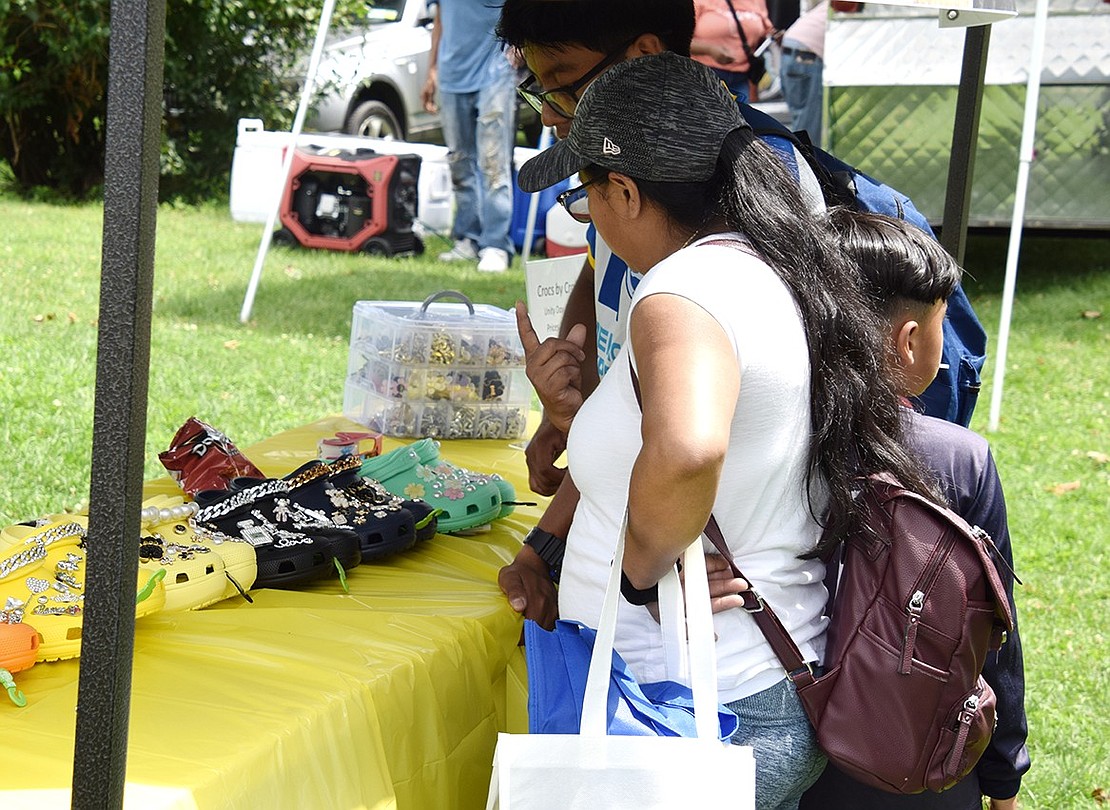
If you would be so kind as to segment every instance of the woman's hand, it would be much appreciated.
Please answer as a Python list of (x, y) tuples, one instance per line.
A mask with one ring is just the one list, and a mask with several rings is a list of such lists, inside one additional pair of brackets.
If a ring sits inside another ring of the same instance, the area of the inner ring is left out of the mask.
[(553, 630), (557, 614), (557, 593), (547, 565), (530, 546), (524, 545), (510, 564), (500, 569), (498, 576), (498, 585), (507, 598), (511, 607), (525, 618), (533, 620), (546, 630)]
[[(730, 564), (720, 554), (707, 554), (705, 558), (709, 588), (711, 609), (714, 614), (742, 606), (743, 600), (739, 594), (749, 589), (748, 581), (733, 576)], [(656, 621), (660, 621), (658, 602), (648, 604), (648, 610)], [(679, 576), (685, 593), (684, 573), (680, 571)]]
[(712, 613), (720, 613), (743, 605), (742, 592), (749, 590), (749, 584), (745, 579), (734, 577), (730, 564), (720, 554), (706, 554), (706, 562)]

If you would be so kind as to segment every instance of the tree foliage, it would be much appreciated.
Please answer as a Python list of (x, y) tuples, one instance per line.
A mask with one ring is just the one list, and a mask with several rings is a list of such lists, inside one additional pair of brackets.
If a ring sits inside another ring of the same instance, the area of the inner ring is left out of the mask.
[[(161, 197), (193, 200), (225, 192), (239, 117), (261, 117), (270, 128), (289, 127), (321, 12), (318, 0), (167, 0), (166, 16)], [(103, 182), (110, 12), (109, 0), (0, 0), (0, 157), (8, 163), (17, 186), (25, 191), (44, 186), (77, 198), (91, 195)], [(353, 0), (340, 0), (332, 27), (353, 23), (366, 6)]]

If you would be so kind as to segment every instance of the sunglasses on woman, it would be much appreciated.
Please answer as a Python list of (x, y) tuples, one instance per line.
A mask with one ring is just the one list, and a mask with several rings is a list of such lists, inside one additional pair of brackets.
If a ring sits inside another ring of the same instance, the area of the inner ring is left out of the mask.
[(518, 94), (538, 113), (542, 114), (545, 103), (560, 116), (567, 119), (573, 119), (579, 98), (579, 91), (606, 69), (622, 60), (629, 46), (640, 37), (637, 35), (606, 56), (583, 76), (570, 84), (546, 91), (539, 87), (538, 80), (532, 75), (527, 76), (517, 87)]
[(567, 190), (559, 194), (556, 199), (574, 220), (581, 223), (591, 223), (591, 218), (589, 210), (587, 187), (604, 179), (604, 175), (590, 180), (576, 187)]

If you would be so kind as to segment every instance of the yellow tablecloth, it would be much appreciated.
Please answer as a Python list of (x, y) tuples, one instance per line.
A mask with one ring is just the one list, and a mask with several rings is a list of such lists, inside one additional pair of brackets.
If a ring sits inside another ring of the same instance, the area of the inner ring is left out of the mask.
[[(127, 808), (297, 808), (418, 808), (422, 810), (483, 807), (497, 730), (526, 731), (524, 659), (517, 646), (522, 624), (496, 587), (497, 570), (512, 557), (542, 508), (525, 506), (483, 535), (466, 538), (441, 535), (385, 563), (361, 566), (348, 574), (349, 595), (335, 579), (294, 591), (255, 590), (253, 605), (238, 597), (199, 611), (155, 614), (137, 621), (125, 803)], [(79, 662), (40, 663), (17, 677), (28, 706), (0, 705), (0, 809), (69, 807)], [(283, 475), (315, 455), (317, 439), (359, 426), (336, 416), (281, 434), (244, 451), (269, 476)], [(458, 441), (443, 443), (442, 457), (473, 470), (499, 473), (512, 482), (522, 497), (529, 495), (522, 450), (505, 441)], [(180, 492), (172, 481), (162, 479), (148, 483), (145, 494)], [(386, 451), (406, 442), (386, 439)]]

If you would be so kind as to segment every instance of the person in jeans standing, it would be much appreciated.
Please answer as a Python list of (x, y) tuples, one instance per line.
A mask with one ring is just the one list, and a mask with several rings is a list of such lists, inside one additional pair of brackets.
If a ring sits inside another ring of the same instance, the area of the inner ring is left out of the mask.
[(497, 273), (508, 269), (513, 250), (510, 229), (513, 203), (512, 161), (515, 120), (515, 72), (494, 33), (501, 7), (483, 0), (437, 0), (428, 75), (421, 98), (429, 113), (439, 110), (446, 142), (456, 210), (452, 233), (454, 247), (438, 257), (444, 261), (478, 261), (478, 270)]
[(823, 56), (826, 24), (829, 11), (829, 0), (822, 0), (801, 16), (784, 34), (782, 42), (782, 60), (780, 73), (783, 95), (791, 114), (791, 127), (795, 132), (806, 131), (812, 143), (819, 146), (821, 141), (823, 84)]

